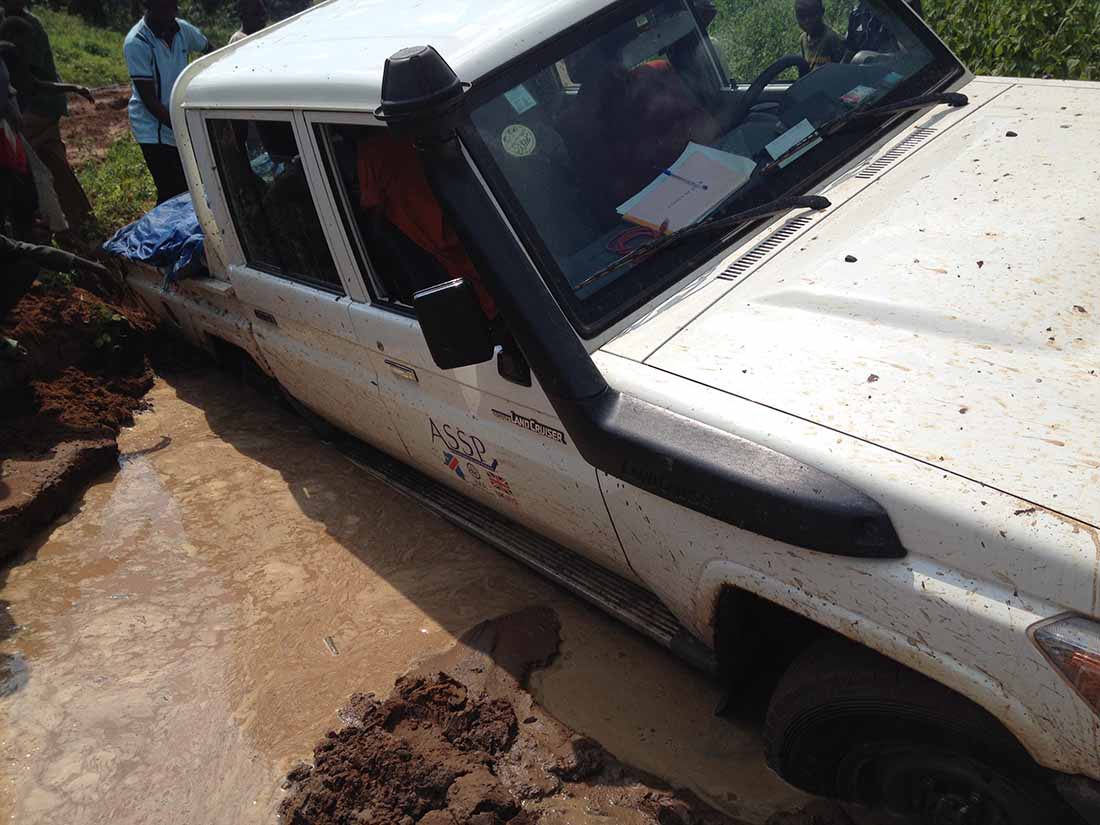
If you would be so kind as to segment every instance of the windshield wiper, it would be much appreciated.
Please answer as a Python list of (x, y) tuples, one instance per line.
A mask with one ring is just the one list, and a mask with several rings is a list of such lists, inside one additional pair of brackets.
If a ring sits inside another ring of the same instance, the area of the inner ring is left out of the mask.
[(798, 208), (821, 210), (828, 208), (831, 204), (827, 198), (820, 196), (786, 196), (725, 217), (715, 217), (683, 227), (669, 234), (658, 237), (646, 242), (611, 264), (597, 271), (575, 287), (573, 291), (579, 291), (599, 281), (619, 269), (698, 235), (729, 232), (742, 224), (761, 218), (783, 213)]
[(853, 121), (869, 117), (876, 117), (908, 111), (922, 109), (941, 104), (945, 104), (953, 108), (967, 105), (969, 101), (966, 95), (953, 92), (940, 92), (921, 95), (896, 102), (853, 109), (819, 127), (791, 146), (770, 162), (760, 167), (760, 173), (766, 173), (780, 166), (788, 159), (807, 150), (811, 146), (827, 137), (835, 134)]

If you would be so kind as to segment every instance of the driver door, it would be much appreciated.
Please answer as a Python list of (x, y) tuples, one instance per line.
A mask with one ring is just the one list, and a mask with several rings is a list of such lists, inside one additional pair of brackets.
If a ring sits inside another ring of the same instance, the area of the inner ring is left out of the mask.
[(520, 377), (498, 367), (497, 360), (465, 368), (442, 371), (434, 364), (412, 307), (412, 292), (450, 278), (439, 260), (402, 230), (402, 210), (377, 206), (377, 198), (364, 190), (369, 184), (360, 155), (384, 127), (371, 116), (316, 114), (306, 115), (330, 186), (328, 192), (352, 254), (342, 275), (368, 296), (350, 304), (351, 325), (359, 342), (370, 355), (382, 394), (411, 463), (437, 480), (625, 576), (633, 577), (605, 506), (593, 468), (577, 453), (534, 376)]

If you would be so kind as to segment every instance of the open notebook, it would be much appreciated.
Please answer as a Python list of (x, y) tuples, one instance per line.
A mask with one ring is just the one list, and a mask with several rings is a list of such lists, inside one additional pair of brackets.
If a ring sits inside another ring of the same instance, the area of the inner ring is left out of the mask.
[(651, 183), (616, 209), (625, 220), (657, 230), (667, 221), (667, 232), (671, 232), (700, 220), (712, 211), (749, 178), (755, 166), (751, 159), (691, 142), (669, 168), (661, 171)]

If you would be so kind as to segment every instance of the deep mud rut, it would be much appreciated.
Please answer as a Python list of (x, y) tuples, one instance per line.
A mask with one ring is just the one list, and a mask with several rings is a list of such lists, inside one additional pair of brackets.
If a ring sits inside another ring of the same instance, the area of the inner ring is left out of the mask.
[[(517, 738), (503, 752), (520, 759), (529, 727), (548, 731), (558, 770), (532, 772), (508, 791), (521, 802), (560, 806), (560, 823), (634, 822), (596, 815), (605, 809), (624, 814), (614, 782), (570, 778), (565, 758), (582, 736), (595, 741), (631, 769), (622, 776), (652, 777), (658, 802), (669, 794), (659, 783), (688, 789), (737, 820), (762, 824), (777, 812), (801, 810), (809, 800), (774, 777), (763, 764), (758, 730), (713, 716), (718, 688), (651, 644), (478, 541), (375, 482), (319, 442), (300, 420), (217, 373), (193, 372), (158, 381), (147, 400), (151, 405), (120, 438), (120, 468), (90, 488), (76, 507), (0, 573), (0, 820), (22, 823), (273, 823), (288, 792), (279, 783), (340, 720), (336, 714), (355, 693), (388, 697), (398, 679), (420, 665), (466, 680), (472, 672), (429, 657), (475, 647), (454, 642), (482, 621), (537, 605), (551, 607), (560, 621), (561, 648), (551, 663), (530, 676), (531, 711), (519, 705), (526, 693), (511, 693)], [(589, 785), (570, 797), (556, 790), (540, 801), (519, 786), (576, 782)], [(519, 673), (496, 653), (481, 677)], [(381, 707), (382, 698), (358, 704), (360, 717)]]

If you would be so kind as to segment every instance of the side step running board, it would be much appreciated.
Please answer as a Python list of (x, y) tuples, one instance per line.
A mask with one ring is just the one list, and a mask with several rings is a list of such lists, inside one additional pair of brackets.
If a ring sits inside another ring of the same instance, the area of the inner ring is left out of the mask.
[(713, 676), (717, 671), (716, 661), (712, 652), (685, 630), (667, 608), (649, 591), (599, 566), (570, 550), (511, 521), (490, 508), (465, 497), (414, 469), (352, 437), (342, 437), (330, 443), (356, 466), (444, 518), (530, 567), (666, 648), (691, 665)]

